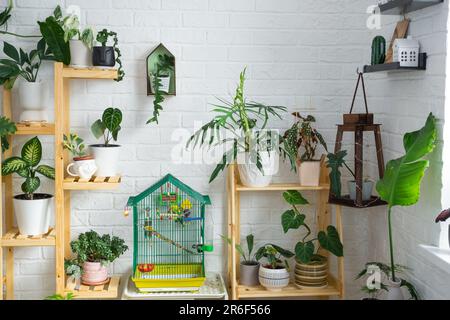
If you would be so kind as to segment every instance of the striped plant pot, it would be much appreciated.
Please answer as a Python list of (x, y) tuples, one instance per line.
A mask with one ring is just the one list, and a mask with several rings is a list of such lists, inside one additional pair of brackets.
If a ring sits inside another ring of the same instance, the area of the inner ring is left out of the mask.
[(289, 284), (290, 277), (289, 273), (286, 268), (281, 267), (278, 269), (271, 269), (261, 265), (259, 269), (259, 281), (261, 285), (270, 291), (280, 291)]
[(310, 263), (306, 264), (300, 262), (296, 260), (295, 271), (295, 283), (297, 287), (302, 288), (325, 288), (328, 284), (328, 262), (327, 258), (320, 256), (315, 256)]

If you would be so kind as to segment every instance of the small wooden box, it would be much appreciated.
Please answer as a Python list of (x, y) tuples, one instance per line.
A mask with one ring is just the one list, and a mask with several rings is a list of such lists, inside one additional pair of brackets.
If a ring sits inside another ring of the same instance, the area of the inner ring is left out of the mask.
[(362, 113), (360, 114), (344, 114), (343, 117), (343, 123), (346, 124), (373, 124), (374, 122), (374, 118), (372, 113)]

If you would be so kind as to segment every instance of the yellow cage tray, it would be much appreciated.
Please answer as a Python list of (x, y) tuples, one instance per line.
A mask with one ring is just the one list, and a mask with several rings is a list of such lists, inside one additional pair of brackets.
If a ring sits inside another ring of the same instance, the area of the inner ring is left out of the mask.
[(206, 279), (204, 275), (203, 269), (201, 264), (156, 264), (152, 272), (140, 272), (136, 266), (134, 277), (132, 279), (138, 289), (157, 288), (200, 288)]

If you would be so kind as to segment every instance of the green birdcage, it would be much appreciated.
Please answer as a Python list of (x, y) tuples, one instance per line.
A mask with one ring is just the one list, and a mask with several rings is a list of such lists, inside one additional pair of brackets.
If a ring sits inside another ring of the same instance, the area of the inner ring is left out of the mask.
[(170, 288), (174, 290), (196, 290), (202, 285), (205, 279), (205, 264), (204, 253), (213, 250), (212, 246), (205, 244), (205, 206), (211, 204), (210, 198), (195, 191), (173, 176), (169, 174), (139, 195), (129, 198), (126, 210), (133, 212), (134, 243), (133, 262), (133, 280), (137, 288), (142, 291), (157, 291), (166, 290)]

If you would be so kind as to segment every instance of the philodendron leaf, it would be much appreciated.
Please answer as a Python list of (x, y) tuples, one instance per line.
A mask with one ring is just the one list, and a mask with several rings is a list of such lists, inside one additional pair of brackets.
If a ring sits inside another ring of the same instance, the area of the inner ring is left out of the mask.
[(436, 144), (437, 135), (436, 124), (436, 120), (432, 113), (430, 113), (424, 127), (417, 131), (404, 134), (403, 142), (406, 154), (400, 158), (392, 160), (387, 163), (386, 170), (383, 178), (377, 182), (376, 188), (381, 198), (387, 202), (390, 208), (397, 205), (404, 206), (408, 206), (417, 203), (420, 193), (420, 184), (425, 171), (429, 164), (428, 160), (422, 158), (432, 152)]
[(303, 263), (309, 263), (314, 254), (315, 248), (315, 247), (312, 241), (307, 241), (309, 242), (298, 242), (295, 247), (295, 253), (296, 259)]
[(37, 177), (30, 177), (25, 180), (26, 181), (22, 184), (21, 188), (23, 192), (27, 194), (31, 194), (33, 193), (39, 188), (40, 184), (40, 179)]
[(54, 180), (55, 178), (55, 172), (54, 168), (51, 167), (47, 165), (41, 165), (36, 168), (36, 172), (37, 172), (50, 179)]
[[(102, 117), (102, 121), (107, 129), (112, 133), (119, 129), (120, 128), (120, 124), (122, 120), (122, 112), (117, 108), (107, 108), (104, 112)], [(117, 138), (117, 134), (116, 132), (116, 136)]]
[(28, 163), (29, 165), (33, 167), (39, 164), (40, 161), (42, 156), (42, 146), (40, 140), (36, 137), (33, 138), (26, 142), (22, 149), (21, 153), (22, 159)]
[(327, 232), (321, 231), (318, 234), (318, 240), (320, 244), (321, 247), (338, 257), (342, 257), (343, 255), (343, 246), (340, 239), (339, 234), (335, 227), (331, 225), (327, 227)]
[(15, 47), (10, 44), (6, 42), (4, 42), (4, 46), (3, 51), (7, 56), (11, 58), (15, 61), (20, 64), (20, 57), (19, 52)]
[(106, 127), (103, 122), (99, 119), (93, 123), (91, 127), (91, 131), (95, 137), (95, 138), (99, 139), (98, 138), (102, 137), (106, 129)]
[(288, 190), (283, 193), (283, 196), (286, 201), (287, 202), (291, 205), (304, 205), (309, 203), (301, 194), (301, 193), (295, 190)]
[(282, 248), (276, 245), (272, 244), (270, 245), (280, 254), (284, 257), (286, 258), (290, 258), (294, 256), (294, 255), (295, 254), (290, 251)]
[(52, 53), (55, 60), (59, 62), (63, 62), (65, 65), (69, 65), (71, 59), (70, 52), (69, 43), (64, 40), (64, 31), (58, 23), (54, 17), (49, 17), (43, 22), (38, 22), (40, 29), (41, 33), (47, 44), (49, 49)]
[(26, 168), (28, 165), (24, 160), (19, 157), (12, 157), (3, 161), (1, 169), (2, 169), (2, 174), (3, 176), (8, 175), (12, 173), (17, 172)]
[(327, 167), (330, 168), (329, 179), (330, 177), (330, 191), (333, 195), (337, 197), (341, 197), (341, 174), (340, 169), (344, 163), (344, 159), (347, 154), (347, 150), (342, 150), (334, 154), (329, 152), (327, 156), (328, 160), (327, 163)]
[(304, 214), (300, 214), (296, 213), (293, 209), (291, 209), (284, 212), (281, 217), (281, 220), (284, 233), (287, 233), (289, 229), (297, 229), (302, 225), (304, 221), (306, 216)]

